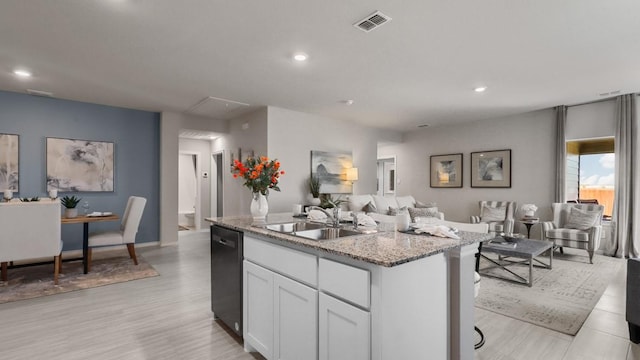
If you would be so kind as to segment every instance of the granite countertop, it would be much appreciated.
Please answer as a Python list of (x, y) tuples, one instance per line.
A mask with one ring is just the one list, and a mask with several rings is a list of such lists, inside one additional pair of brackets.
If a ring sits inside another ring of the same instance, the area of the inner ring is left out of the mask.
[[(252, 217), (248, 216), (235, 216), (237, 217), (205, 218), (209, 222), (237, 230), (262, 235), (272, 239), (320, 250), (387, 267), (391, 267), (446, 251), (450, 249), (475, 243), (492, 238), (489, 234), (459, 231), (460, 240), (422, 235), (408, 234), (395, 231), (394, 224), (380, 224), (377, 233), (352, 236), (338, 239), (315, 241), (262, 228), (265, 224), (254, 225)], [(286, 214), (271, 214), (267, 216), (266, 224), (273, 224), (307, 220), (293, 217), (291, 213)]]

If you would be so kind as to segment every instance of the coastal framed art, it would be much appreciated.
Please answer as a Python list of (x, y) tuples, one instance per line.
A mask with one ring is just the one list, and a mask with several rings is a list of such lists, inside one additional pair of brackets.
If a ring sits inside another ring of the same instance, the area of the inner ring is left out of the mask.
[(10, 190), (14, 192), (19, 192), (19, 136), (14, 134), (0, 134), (0, 192), (6, 190)]
[(456, 154), (434, 155), (430, 156), (430, 187), (435, 188), (462, 188), (463, 169), (462, 165), (463, 159), (463, 153), (454, 153)]
[(46, 180), (47, 190), (56, 189), (60, 192), (114, 192), (114, 143), (101, 141), (54, 138), (46, 138)]
[(482, 188), (511, 188), (511, 149), (505, 149), (499, 150), (476, 152), (471, 152), (471, 187)]
[(348, 152), (337, 152), (311, 151), (311, 175), (318, 177), (320, 184), (320, 194), (345, 194), (352, 193), (353, 186), (352, 181), (346, 181), (346, 170), (353, 167), (352, 153)]

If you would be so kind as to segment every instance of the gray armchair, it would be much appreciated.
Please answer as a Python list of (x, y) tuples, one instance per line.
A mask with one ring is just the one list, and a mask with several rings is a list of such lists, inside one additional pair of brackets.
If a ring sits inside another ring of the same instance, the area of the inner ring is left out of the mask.
[(629, 258), (627, 264), (627, 278), (626, 301), (626, 319), (628, 323), (630, 340), (636, 344), (640, 344), (640, 302), (637, 301), (640, 297), (640, 258)]
[[(549, 222), (542, 222), (542, 228), (543, 240), (554, 241), (556, 246), (574, 248), (588, 250), (590, 264), (593, 264), (593, 255), (600, 245), (600, 240), (602, 229), (601, 223), (604, 206), (592, 204), (552, 203), (553, 217), (553, 221)], [(580, 211), (588, 213), (594, 218), (592, 224), (583, 224), (584, 226), (575, 227), (575, 222), (570, 223), (572, 209), (576, 209)]]
[(497, 232), (512, 233), (514, 228), (514, 218), (517, 208), (517, 202), (501, 201), (480, 201), (479, 204), (480, 212), (480, 216), (471, 216), (470, 220), (472, 224), (484, 223), (489, 224), (489, 232)]

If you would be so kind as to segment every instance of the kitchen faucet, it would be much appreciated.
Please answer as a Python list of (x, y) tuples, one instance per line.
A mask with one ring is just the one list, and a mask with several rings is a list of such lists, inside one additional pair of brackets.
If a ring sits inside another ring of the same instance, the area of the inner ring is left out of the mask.
[(328, 218), (332, 220), (331, 226), (335, 228), (336, 228), (340, 227), (339, 208), (338, 206), (334, 207), (332, 213), (328, 211), (327, 210), (316, 206), (313, 206), (309, 209), (314, 210), (318, 210), (324, 213)]

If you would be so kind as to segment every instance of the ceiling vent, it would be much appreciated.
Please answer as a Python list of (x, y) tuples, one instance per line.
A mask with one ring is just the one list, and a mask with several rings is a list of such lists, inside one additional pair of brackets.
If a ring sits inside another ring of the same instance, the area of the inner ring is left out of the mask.
[(383, 14), (379, 11), (377, 11), (352, 25), (365, 32), (369, 32), (387, 23), (393, 19)]
[(196, 115), (221, 119), (227, 119), (233, 116), (237, 116), (246, 111), (251, 109), (250, 105), (248, 104), (231, 100), (209, 96), (202, 99), (188, 109), (186, 112)]

